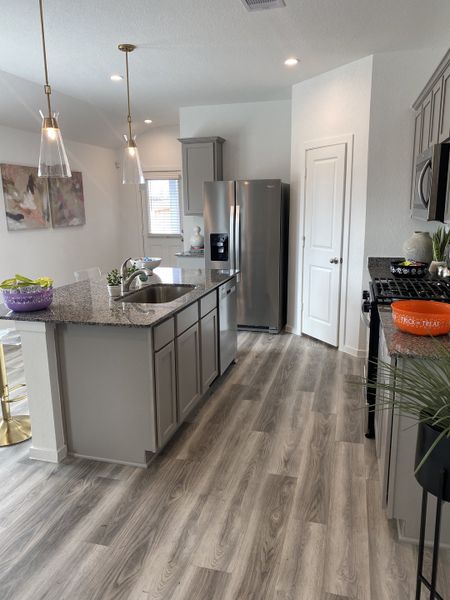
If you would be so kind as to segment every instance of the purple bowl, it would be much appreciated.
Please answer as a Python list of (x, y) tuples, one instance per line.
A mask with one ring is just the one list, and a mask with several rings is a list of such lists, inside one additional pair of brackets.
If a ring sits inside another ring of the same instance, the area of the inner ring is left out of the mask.
[(9, 309), (15, 312), (27, 312), (43, 310), (49, 307), (53, 299), (53, 289), (39, 289), (26, 291), (22, 287), (22, 291), (12, 290), (3, 290), (3, 298), (6, 305)]

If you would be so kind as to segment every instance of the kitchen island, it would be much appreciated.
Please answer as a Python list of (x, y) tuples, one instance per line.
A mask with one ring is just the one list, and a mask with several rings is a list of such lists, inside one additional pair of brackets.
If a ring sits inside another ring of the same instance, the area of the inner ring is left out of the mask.
[(109, 297), (105, 283), (85, 281), (55, 289), (54, 300), (49, 309), (30, 313), (8, 313), (0, 318), (12, 320), (21, 335), (33, 435), (30, 457), (57, 463), (69, 453), (93, 459), (140, 466), (146, 466), (154, 454), (159, 452), (206, 393), (219, 372), (218, 287), (234, 282), (236, 272), (217, 270), (204, 271), (173, 268), (158, 268), (144, 285), (161, 284), (191, 286), (186, 293), (172, 301), (163, 303), (138, 303)]

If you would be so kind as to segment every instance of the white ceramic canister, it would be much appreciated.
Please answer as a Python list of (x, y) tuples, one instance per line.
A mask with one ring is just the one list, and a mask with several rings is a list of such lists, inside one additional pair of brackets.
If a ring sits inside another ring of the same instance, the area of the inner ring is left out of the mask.
[(403, 249), (404, 256), (406, 260), (410, 260), (431, 263), (433, 257), (432, 240), (428, 232), (416, 231), (411, 237), (404, 242)]
[(193, 230), (193, 234), (190, 239), (190, 245), (191, 249), (196, 250), (203, 249), (204, 247), (204, 236), (200, 233), (201, 229), (199, 226), (194, 226)]

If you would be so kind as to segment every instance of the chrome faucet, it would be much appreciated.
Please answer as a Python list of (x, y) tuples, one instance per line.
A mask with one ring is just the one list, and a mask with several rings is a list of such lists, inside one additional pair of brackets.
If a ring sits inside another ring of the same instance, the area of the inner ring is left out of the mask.
[(131, 257), (125, 260), (122, 264), (120, 269), (121, 281), (121, 296), (129, 291), (131, 285), (135, 278), (141, 275), (151, 276), (153, 275), (153, 271), (149, 269), (139, 269), (135, 271), (127, 278), (127, 270), (128, 264), (131, 259)]

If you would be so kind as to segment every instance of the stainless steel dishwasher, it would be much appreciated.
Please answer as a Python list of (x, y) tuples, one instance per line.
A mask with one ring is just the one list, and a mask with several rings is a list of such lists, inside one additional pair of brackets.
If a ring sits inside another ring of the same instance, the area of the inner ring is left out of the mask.
[(219, 308), (220, 348), (220, 374), (222, 375), (232, 362), (236, 359), (237, 349), (237, 315), (236, 292), (236, 277), (229, 281), (219, 287)]

